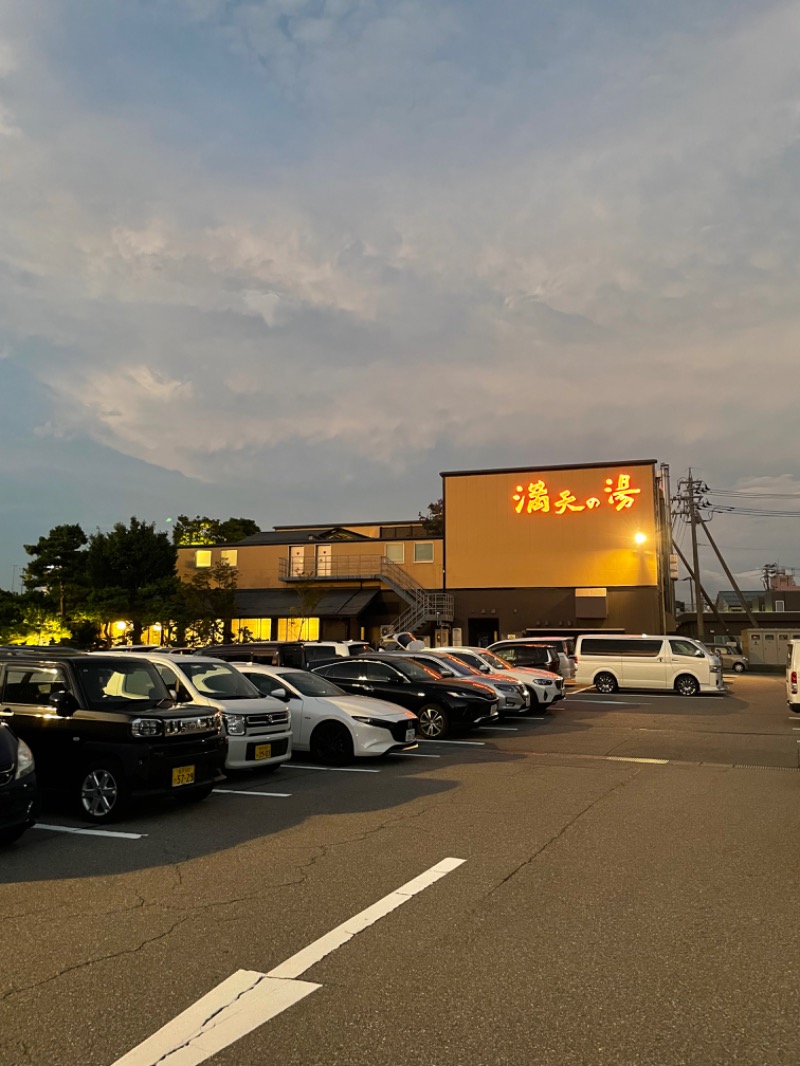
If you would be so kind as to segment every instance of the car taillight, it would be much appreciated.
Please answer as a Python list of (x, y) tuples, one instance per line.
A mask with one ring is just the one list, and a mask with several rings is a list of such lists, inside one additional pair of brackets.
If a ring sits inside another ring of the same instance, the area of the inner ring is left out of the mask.
[(798, 690), (797, 677), (797, 671), (792, 671), (791, 676), (791, 680), (792, 694), (797, 694)]

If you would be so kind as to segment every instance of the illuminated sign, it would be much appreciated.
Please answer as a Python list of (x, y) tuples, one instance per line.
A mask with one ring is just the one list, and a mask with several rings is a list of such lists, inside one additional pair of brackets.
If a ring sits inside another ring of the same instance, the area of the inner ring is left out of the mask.
[(551, 496), (550, 490), (544, 480), (531, 481), (526, 488), (518, 484), (512, 497), (513, 510), (518, 514), (549, 513), (560, 515), (573, 512), (592, 511), (601, 508), (601, 500), (604, 495), (606, 503), (617, 512), (630, 509), (637, 503), (641, 488), (631, 486), (631, 474), (620, 473), (615, 477), (606, 478), (601, 496), (592, 495), (579, 501), (577, 497), (567, 488), (559, 489), (556, 497)]

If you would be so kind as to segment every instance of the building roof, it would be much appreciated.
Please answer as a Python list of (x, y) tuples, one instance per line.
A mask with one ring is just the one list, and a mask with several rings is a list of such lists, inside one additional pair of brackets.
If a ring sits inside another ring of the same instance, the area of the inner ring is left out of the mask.
[[(235, 594), (236, 608), (240, 618), (288, 617), (298, 614), (300, 599), (296, 590), (290, 589), (238, 589)], [(366, 589), (345, 588), (325, 590), (319, 599), (308, 612), (316, 617), (355, 617), (365, 610), (380, 591), (376, 588)]]
[(654, 466), (659, 462), (655, 459), (627, 459), (625, 460), (611, 460), (599, 462), (560, 464), (543, 463), (511, 468), (495, 468), (471, 470), (461, 470), (440, 472), (441, 477), (451, 477), (500, 474), (513, 474), (541, 470), (545, 471), (601, 468), (612, 467), (626, 467), (643, 465)]

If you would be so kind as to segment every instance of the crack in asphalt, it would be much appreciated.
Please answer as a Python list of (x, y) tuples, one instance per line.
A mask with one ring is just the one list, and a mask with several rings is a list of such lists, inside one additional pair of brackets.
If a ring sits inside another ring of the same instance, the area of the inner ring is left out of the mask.
[(135, 954), (152, 944), (171, 936), (181, 925), (190, 920), (191, 915), (187, 915), (176, 922), (168, 929), (157, 935), (142, 941), (136, 948), (126, 949), (89, 959), (68, 967), (41, 980), (28, 985), (13, 988), (0, 995), (0, 1002), (3, 1002), (19, 994), (40, 988), (66, 975), (96, 964), (97, 963)]
[(580, 819), (597, 805), (619, 790), (625, 787), (637, 776), (643, 771), (635, 769), (625, 780), (618, 782), (593, 800), (580, 810), (568, 821), (550, 838), (530, 856), (515, 867), (512, 871), (493, 886), (482, 899), (487, 899), (515, 877), (519, 873), (534, 862), (541, 854), (549, 848), (568, 832)]

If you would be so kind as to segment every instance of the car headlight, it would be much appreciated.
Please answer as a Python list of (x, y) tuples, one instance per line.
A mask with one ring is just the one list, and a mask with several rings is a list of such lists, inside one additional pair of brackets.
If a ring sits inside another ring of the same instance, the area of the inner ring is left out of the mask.
[(245, 735), (246, 731), (246, 719), (244, 715), (224, 714), (223, 716), (226, 728), (229, 735), (238, 736)]
[(548, 679), (534, 679), (534, 684), (544, 687), (549, 686), (553, 683)]
[(23, 740), (18, 739), (17, 763), (17, 767), (15, 775), (15, 779), (19, 779), (34, 771), (34, 760), (33, 755), (29, 747)]
[(352, 719), (357, 722), (379, 728), (391, 728), (392, 722), (359, 715), (351, 715)]
[(151, 737), (159, 735), (163, 732), (163, 724), (160, 719), (138, 718), (131, 721), (131, 732), (134, 737)]

